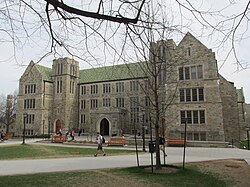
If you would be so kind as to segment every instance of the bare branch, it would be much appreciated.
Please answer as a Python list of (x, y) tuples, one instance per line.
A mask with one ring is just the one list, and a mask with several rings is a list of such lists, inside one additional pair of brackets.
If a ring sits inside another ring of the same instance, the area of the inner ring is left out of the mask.
[(67, 5), (62, 2), (60, 2), (57, 0), (44, 0), (48, 3), (52, 5), (53, 5), (56, 10), (59, 8), (69, 13), (70, 13), (86, 17), (90, 17), (90, 18), (106, 20), (114, 22), (127, 24), (131, 23), (136, 24), (138, 21), (139, 16), (145, 0), (142, 1), (141, 6), (138, 11), (138, 12), (137, 16), (133, 19), (124, 17), (121, 15), (120, 14), (115, 17), (102, 14), (99, 14), (100, 8), (101, 4), (102, 6), (102, 1), (100, 1), (100, 2), (97, 13), (85, 11), (78, 9), (75, 8)]

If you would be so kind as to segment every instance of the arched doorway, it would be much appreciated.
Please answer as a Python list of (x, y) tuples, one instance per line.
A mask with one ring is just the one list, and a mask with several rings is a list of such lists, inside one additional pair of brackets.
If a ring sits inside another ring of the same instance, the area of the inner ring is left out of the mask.
[(61, 122), (59, 119), (56, 121), (56, 130), (55, 128), (57, 134), (58, 131), (59, 132), (60, 129), (62, 129)]
[(105, 118), (101, 120), (100, 125), (100, 133), (105, 136), (109, 136), (109, 121)]

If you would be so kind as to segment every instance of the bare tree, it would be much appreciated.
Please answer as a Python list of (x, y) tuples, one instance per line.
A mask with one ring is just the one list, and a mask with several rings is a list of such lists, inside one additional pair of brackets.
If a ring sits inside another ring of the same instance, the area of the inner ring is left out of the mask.
[[(173, 35), (179, 35), (190, 29), (202, 38), (210, 38), (217, 42), (218, 49), (224, 50), (226, 45), (231, 45), (227, 53), (224, 57), (225, 63), (232, 53), (239, 68), (246, 68), (248, 64), (238, 57), (237, 44), (242, 41), (248, 40), (249, 34), (247, 26), (249, 22), (249, 1), (232, 1), (224, 2), (219, 8), (213, 7), (207, 2), (191, 2), (187, 0), (176, 0), (171, 2), (160, 0), (153, 1), (147, 0), (130, 0), (132, 1), (118, 0), (81, 1), (55, 0), (36, 1), (25, 0), (15, 1), (3, 0), (0, 4), (0, 9), (1, 21), (0, 31), (2, 35), (1, 41), (4, 43), (12, 44), (13, 50), (13, 56), (11, 59), (15, 58), (16, 62), (22, 63), (20, 59), (26, 51), (39, 46), (40, 48), (35, 61), (38, 61), (48, 56), (58, 57), (62, 56), (69, 55), (93, 66), (117, 62), (125, 57), (124, 50), (134, 47), (123, 42), (128, 42), (127, 33), (133, 34), (135, 28), (143, 28), (149, 30), (155, 30), (161, 27), (168, 30), (171, 29)], [(100, 64), (100, 59), (105, 60)], [(163, 28), (159, 31), (164, 33)]]
[[(195, 3), (188, 0), (176, 0), (181, 20), (188, 19), (196, 21), (198, 25), (200, 25), (200, 34), (203, 38), (208, 36), (210, 38), (214, 38), (218, 50), (225, 50), (225, 46), (229, 46), (225, 55), (223, 59), (223, 62), (220, 68), (227, 62), (233, 58), (229, 59), (232, 54), (238, 70), (248, 68), (249, 64), (242, 59), (239, 58), (238, 45), (242, 42), (249, 39), (250, 34), (249, 33), (248, 28), (250, 12), (250, 1), (232, 1), (224, 2), (222, 6), (221, 3), (216, 1), (216, 7), (212, 7), (207, 10), (203, 10), (202, 6), (204, 2)], [(190, 17), (187, 18), (185, 11), (189, 13)]]
[(2, 94), (1, 97), (0, 106), (1, 114), (0, 118), (0, 122), (6, 126), (6, 133), (9, 133), (10, 129), (10, 126), (14, 124), (15, 120), (16, 112), (16, 107), (17, 95), (16, 93), (12, 95), (7, 95), (7, 98), (6, 96)]
[[(157, 33), (151, 32), (140, 32), (136, 31), (133, 36), (129, 34), (129, 37), (133, 37), (134, 45), (136, 48), (136, 52), (138, 55), (143, 57), (138, 65), (141, 70), (145, 76), (145, 81), (138, 81), (140, 88), (143, 92), (145, 96), (144, 102), (140, 102), (136, 103), (140, 109), (137, 117), (142, 119), (145, 124), (145, 118), (147, 123), (151, 123), (153, 128), (154, 136), (156, 143), (155, 147), (156, 149), (156, 168), (157, 170), (161, 169), (160, 148), (159, 149), (160, 141), (160, 136), (164, 136), (164, 127), (165, 115), (167, 111), (169, 106), (177, 95), (177, 89), (178, 83), (176, 83), (176, 89), (170, 94), (166, 98), (167, 83), (172, 80), (173, 74), (175, 74), (174, 48), (176, 47), (172, 39), (167, 40), (165, 35), (165, 39), (155, 42), (152, 38), (157, 35)], [(137, 129), (144, 128), (140, 126), (140, 121), (137, 120)], [(142, 36), (148, 39), (146, 40), (142, 40)], [(135, 113), (139, 111), (136, 109)], [(169, 31), (165, 33), (172, 32)]]

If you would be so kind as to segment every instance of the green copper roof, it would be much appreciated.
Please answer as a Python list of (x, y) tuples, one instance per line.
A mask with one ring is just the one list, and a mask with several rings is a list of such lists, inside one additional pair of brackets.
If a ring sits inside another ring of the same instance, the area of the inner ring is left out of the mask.
[[(124, 64), (118, 65), (110, 66), (80, 70), (80, 78), (79, 83), (104, 82), (102, 81), (106, 81), (121, 80), (130, 79), (141, 78), (146, 77), (146, 73), (142, 70), (147, 68), (145, 68), (146, 63), (144, 62), (139, 62), (137, 63)], [(36, 67), (43, 77), (44, 81), (53, 81), (51, 75), (52, 73), (52, 69), (38, 64), (36, 64)]]
[(122, 80), (134, 78), (139, 78), (146, 77), (144, 72), (143, 70), (146, 63), (144, 62), (139, 62), (137, 63), (123, 64), (119, 65), (109, 66), (97, 68), (88, 69), (84, 70), (80, 70), (80, 78), (79, 83), (83, 83), (100, 82), (105, 81)]
[(36, 64), (36, 66), (38, 70), (41, 74), (42, 75), (44, 80), (47, 81), (52, 81), (52, 76), (51, 78), (52, 70), (53, 69), (43, 66), (42, 66), (38, 64)]

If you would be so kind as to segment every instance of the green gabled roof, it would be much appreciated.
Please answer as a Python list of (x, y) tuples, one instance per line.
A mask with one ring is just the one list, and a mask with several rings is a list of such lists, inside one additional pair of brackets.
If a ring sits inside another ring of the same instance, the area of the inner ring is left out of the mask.
[[(120, 64), (122, 65), (107, 66), (103, 67), (80, 70), (80, 78), (79, 83), (85, 83), (100, 82), (109, 81), (120, 80), (133, 79), (147, 77), (145, 72), (144, 71), (146, 63), (144, 62), (136, 62), (138, 63)], [(41, 74), (44, 80), (47, 81), (53, 81), (51, 76), (52, 72), (52, 69), (38, 64), (36, 64), (36, 66), (38, 70)]]
[(123, 64), (119, 65), (109, 66), (97, 68), (88, 69), (84, 70), (80, 70), (80, 78), (79, 83), (83, 83), (100, 82), (106, 81), (121, 80), (140, 78), (146, 77), (146, 73), (142, 70), (146, 68), (145, 67), (146, 63), (144, 62), (136, 62), (138, 63)]
[(52, 69), (38, 64), (36, 64), (36, 66), (38, 70), (41, 74), (44, 80), (47, 81), (52, 81), (51, 73), (52, 75)]
[(244, 95), (243, 88), (239, 89), (237, 89), (237, 101), (241, 103), (244, 103), (245, 101)]

